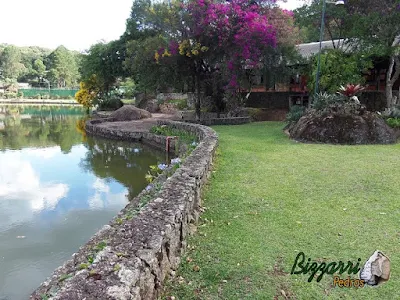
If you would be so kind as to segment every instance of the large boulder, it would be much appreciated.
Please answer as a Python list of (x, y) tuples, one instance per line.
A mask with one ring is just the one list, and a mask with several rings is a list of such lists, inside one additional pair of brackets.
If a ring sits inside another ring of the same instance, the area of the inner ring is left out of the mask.
[(109, 115), (110, 118), (114, 118), (117, 121), (125, 121), (138, 120), (146, 118), (150, 118), (152, 116), (151, 113), (145, 110), (136, 107), (132, 105), (124, 105), (124, 106), (113, 112)]
[(303, 116), (294, 126), (289, 129), (290, 137), (296, 140), (304, 142), (311, 142), (337, 144), (388, 144), (396, 142), (396, 134), (379, 116), (371, 112), (366, 111), (359, 115), (355, 114), (336, 114), (334, 113), (321, 115), (310, 113)]

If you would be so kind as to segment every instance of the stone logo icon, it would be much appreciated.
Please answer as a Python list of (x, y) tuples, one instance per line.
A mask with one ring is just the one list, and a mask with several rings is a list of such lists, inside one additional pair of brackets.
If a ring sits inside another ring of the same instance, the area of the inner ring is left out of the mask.
[(360, 271), (360, 280), (364, 280), (365, 284), (372, 286), (376, 286), (389, 280), (390, 276), (390, 261), (388, 257), (380, 251), (376, 250), (364, 265)]

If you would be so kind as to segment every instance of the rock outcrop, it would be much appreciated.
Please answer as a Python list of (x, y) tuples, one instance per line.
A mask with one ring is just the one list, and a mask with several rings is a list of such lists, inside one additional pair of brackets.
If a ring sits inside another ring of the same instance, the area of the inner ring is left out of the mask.
[(151, 113), (145, 110), (136, 107), (132, 105), (124, 105), (124, 106), (120, 108), (112, 113), (111, 113), (109, 117), (114, 119), (116, 121), (129, 121), (142, 119), (151, 117)]
[(333, 113), (327, 114), (317, 114), (310, 112), (305, 115), (293, 126), (289, 129), (290, 137), (298, 141), (307, 142), (338, 144), (388, 144), (396, 142), (396, 133), (386, 124), (384, 120), (374, 113), (366, 111), (361, 114), (337, 114)]

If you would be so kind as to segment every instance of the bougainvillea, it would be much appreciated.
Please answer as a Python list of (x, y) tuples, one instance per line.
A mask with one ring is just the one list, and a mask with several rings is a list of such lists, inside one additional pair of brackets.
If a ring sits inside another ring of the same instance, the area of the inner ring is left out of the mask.
[(238, 88), (238, 73), (246, 67), (250, 68), (258, 65), (266, 48), (277, 44), (276, 30), (266, 15), (260, 13), (276, 1), (272, 0), (263, 1), (256, 3), (243, 0), (232, 0), (228, 2), (220, 2), (213, 0), (196, 0), (183, 5), (183, 28), (181, 37), (170, 40), (168, 50), (161, 48), (155, 52), (155, 59), (158, 63), (162, 57), (173, 55), (179, 55), (191, 60), (194, 64), (201, 65), (204, 70), (206, 64), (211, 68), (224, 69), (227, 76), (227, 87), (234, 90)]

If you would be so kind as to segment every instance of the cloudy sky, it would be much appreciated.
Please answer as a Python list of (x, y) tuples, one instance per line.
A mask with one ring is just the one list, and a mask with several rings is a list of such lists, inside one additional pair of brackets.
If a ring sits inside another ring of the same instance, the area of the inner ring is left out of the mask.
[[(118, 39), (125, 29), (125, 23), (130, 13), (131, 6), (133, 2), (132, 0), (104, 0), (100, 1), (96, 0), (71, 0), (67, 1), (41, 0), (1, 0), (0, 35), (0, 43), (5, 43), (23, 46), (36, 45), (49, 48), (54, 48), (62, 44), (70, 49), (81, 51), (87, 49), (93, 44), (102, 40), (108, 41)], [(293, 9), (301, 5), (302, 0), (287, 0), (286, 3), (279, 4), (286, 9)]]

